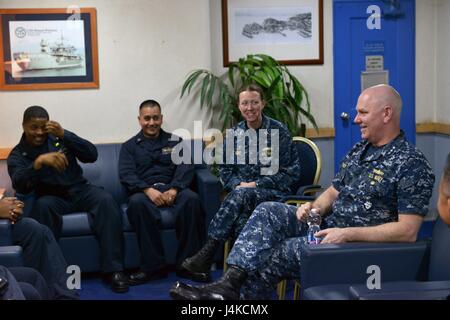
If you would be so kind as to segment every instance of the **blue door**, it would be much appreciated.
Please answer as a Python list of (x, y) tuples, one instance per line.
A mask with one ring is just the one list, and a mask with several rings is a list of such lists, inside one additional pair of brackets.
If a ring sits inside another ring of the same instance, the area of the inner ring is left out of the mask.
[(353, 123), (356, 113), (355, 109), (358, 97), (363, 89), (372, 85), (383, 83), (387, 83), (397, 89), (403, 100), (403, 107), (401, 121), (401, 125), (409, 141), (415, 143), (415, 0), (334, 0), (333, 5), (334, 59), (334, 124), (336, 133), (335, 142), (335, 169), (337, 170), (341, 160), (353, 145), (361, 139), (359, 126)]

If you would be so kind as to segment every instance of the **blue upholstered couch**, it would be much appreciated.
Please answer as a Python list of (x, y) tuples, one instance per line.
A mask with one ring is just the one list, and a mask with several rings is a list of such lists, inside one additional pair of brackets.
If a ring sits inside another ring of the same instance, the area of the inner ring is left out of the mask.
[[(125, 265), (126, 269), (139, 267), (140, 257), (136, 236), (131, 227), (125, 214), (127, 194), (119, 180), (118, 173), (118, 163), (121, 144), (101, 144), (97, 145), (99, 155), (98, 160), (92, 164), (82, 164), (84, 175), (91, 183), (104, 187), (123, 208), (123, 224)], [(88, 215), (82, 212), (65, 215), (63, 219), (62, 235), (59, 241), (60, 246), (68, 263), (78, 265), (83, 272), (93, 272), (100, 271), (100, 255), (98, 243), (90, 228)], [(191, 188), (199, 194), (205, 213), (205, 221), (207, 226), (220, 205), (220, 199), (221, 185), (217, 177), (212, 174), (207, 166), (203, 164), (196, 164), (195, 177)], [(7, 220), (0, 220), (0, 247), (0, 264), (15, 265), (21, 262), (21, 248), (12, 246), (10, 238), (11, 226)], [(174, 226), (174, 218), (170, 209), (165, 208), (161, 210), (162, 220), (162, 231), (163, 243), (168, 263), (174, 263), (177, 243)], [(32, 210), (33, 195), (25, 197), (26, 206), (28, 210)]]

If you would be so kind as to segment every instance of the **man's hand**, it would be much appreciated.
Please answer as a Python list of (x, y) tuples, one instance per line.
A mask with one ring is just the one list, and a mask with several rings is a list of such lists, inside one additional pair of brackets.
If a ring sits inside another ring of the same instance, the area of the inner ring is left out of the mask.
[(158, 207), (163, 206), (166, 204), (164, 194), (159, 191), (153, 188), (146, 188), (148, 189), (144, 189), (144, 193), (149, 197), (151, 201), (157, 205)]
[(64, 135), (64, 130), (58, 122), (49, 120), (46, 124), (46, 126), (45, 128), (47, 133), (51, 134), (61, 139), (63, 139)]
[(60, 172), (64, 171), (67, 167), (68, 165), (68, 161), (66, 157), (63, 153), (59, 152), (52, 152), (48, 153), (42, 154), (34, 161), (34, 169), (39, 170), (44, 166), (48, 166), (53, 168)]
[(23, 208), (24, 206), (23, 202), (20, 201), (14, 198), (5, 198), (1, 200), (0, 201), (0, 218), (5, 219), (9, 219), (12, 223), (13, 224), (19, 219), (23, 212)]
[(342, 243), (349, 242), (349, 240), (348, 233), (350, 229), (346, 228), (328, 228), (330, 229), (325, 229), (320, 231), (315, 234), (315, 236), (319, 238), (323, 238), (320, 243), (322, 244), (327, 243)]
[(302, 222), (306, 222), (307, 220), (308, 215), (309, 215), (311, 210), (313, 207), (311, 202), (308, 202), (303, 204), (297, 209), (296, 213), (297, 219)]
[(236, 189), (241, 188), (256, 188), (256, 182), (241, 182), (236, 188)]
[(168, 206), (172, 206), (175, 201), (177, 194), (177, 190), (174, 188), (172, 188), (163, 193), (164, 201), (165, 199), (165, 204)]

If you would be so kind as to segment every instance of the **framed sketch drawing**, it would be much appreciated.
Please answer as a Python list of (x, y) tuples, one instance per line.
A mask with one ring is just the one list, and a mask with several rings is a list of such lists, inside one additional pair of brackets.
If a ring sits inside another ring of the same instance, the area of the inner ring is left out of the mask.
[(223, 63), (225, 67), (248, 54), (266, 54), (287, 65), (306, 65), (323, 64), (323, 0), (222, 0)]
[(0, 90), (7, 90), (69, 89), (74, 88), (99, 88), (96, 12), (95, 8), (68, 8), (61, 9), (0, 9), (0, 23), (1, 27), (0, 38)]

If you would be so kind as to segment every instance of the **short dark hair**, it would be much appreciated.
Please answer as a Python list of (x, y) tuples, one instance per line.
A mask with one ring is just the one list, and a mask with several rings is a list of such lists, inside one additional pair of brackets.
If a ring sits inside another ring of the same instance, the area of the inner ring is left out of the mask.
[(244, 92), (245, 91), (254, 91), (259, 93), (261, 100), (264, 100), (264, 93), (262, 88), (258, 85), (254, 83), (250, 83), (252, 84), (243, 85), (245, 86), (241, 87), (238, 93), (238, 100), (239, 102), (239, 97), (240, 93)]
[(159, 103), (157, 101), (149, 99), (144, 101), (140, 104), (139, 109), (140, 110), (145, 107), (158, 107), (161, 112), (161, 107)]
[(23, 115), (23, 123), (25, 123), (29, 121), (33, 118), (44, 118), (48, 120), (49, 120), (49, 115), (48, 113), (43, 107), (39, 106), (29, 106), (25, 111)]

